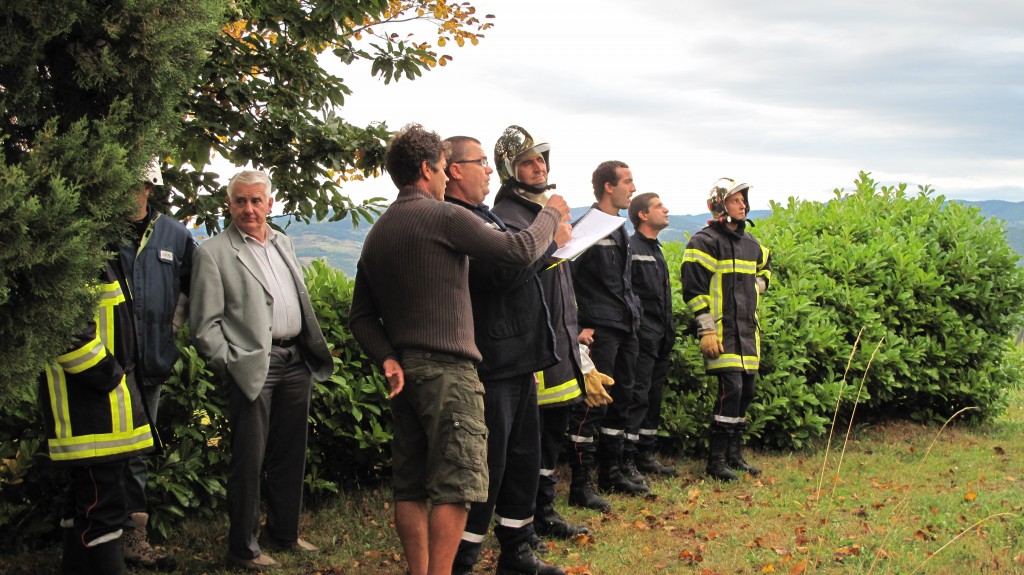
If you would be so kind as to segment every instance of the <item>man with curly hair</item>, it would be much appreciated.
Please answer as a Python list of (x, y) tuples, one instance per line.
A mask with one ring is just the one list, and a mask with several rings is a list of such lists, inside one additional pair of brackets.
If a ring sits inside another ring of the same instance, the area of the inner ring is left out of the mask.
[(385, 166), (399, 191), (398, 197), (369, 230), (358, 265), (349, 325), (360, 345), (385, 374), (389, 384), (395, 428), (392, 444), (395, 523), (412, 575), (449, 575), (466, 522), (468, 504), (487, 501), (488, 478), (483, 398), (484, 390), (475, 367), (483, 359), (476, 344), (468, 279), (469, 257), (520, 268), (529, 266), (548, 249), (558, 225), (569, 211), (563, 198), (555, 196), (533, 225), (519, 233), (508, 233), (489, 226), (468, 210), (443, 201), (447, 178), (445, 167), (450, 150), (438, 136), (417, 124), (409, 124), (392, 138), (385, 155)]

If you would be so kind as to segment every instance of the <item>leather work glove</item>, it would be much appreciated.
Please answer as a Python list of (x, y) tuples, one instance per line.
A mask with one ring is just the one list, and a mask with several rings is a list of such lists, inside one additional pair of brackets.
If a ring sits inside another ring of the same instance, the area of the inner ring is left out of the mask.
[(609, 404), (613, 402), (612, 398), (605, 389), (606, 386), (614, 385), (614, 380), (610, 377), (594, 369), (584, 375), (586, 394), (585, 402), (589, 407), (594, 408)]
[(612, 399), (605, 389), (606, 386), (614, 385), (614, 380), (610, 377), (598, 371), (590, 357), (588, 348), (584, 345), (580, 344), (579, 349), (581, 360), (581, 370), (584, 374), (585, 402), (589, 407), (594, 408), (612, 403)]
[(705, 332), (700, 335), (700, 350), (705, 357), (711, 359), (717, 359), (724, 351), (724, 346), (718, 337), (717, 332)]

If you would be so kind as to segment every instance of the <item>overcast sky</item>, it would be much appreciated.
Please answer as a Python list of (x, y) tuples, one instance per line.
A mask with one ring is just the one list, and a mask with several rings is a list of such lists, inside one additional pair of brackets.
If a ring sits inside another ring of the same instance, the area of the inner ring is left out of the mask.
[[(383, 120), (394, 130), (413, 120), (441, 134), (476, 136), (491, 154), (495, 140), (508, 124), (518, 124), (552, 144), (550, 180), (574, 207), (591, 204), (590, 174), (602, 160), (619, 159), (631, 165), (638, 192), (658, 192), (671, 210), (680, 214), (703, 214), (708, 188), (721, 176), (752, 183), (752, 208), (767, 209), (769, 200), (783, 202), (789, 197), (826, 201), (837, 187), (849, 188), (860, 170), (870, 171), (878, 181), (929, 184), (947, 198), (1024, 200), (1024, 3), (1019, 0), (778, 0), (771, 2), (742, 0), (634, 1), (474, 0), (479, 14), (495, 14), (494, 25), (476, 47), (445, 49), (455, 60), (416, 79), (385, 85), (357, 66), (337, 69), (353, 91), (341, 113), (354, 125)], [(354, 197), (397, 194), (386, 176), (375, 182), (348, 186)], [(499, 185), (496, 172), (491, 181), (492, 198)], [(419, 29), (426, 39), (433, 27)]]

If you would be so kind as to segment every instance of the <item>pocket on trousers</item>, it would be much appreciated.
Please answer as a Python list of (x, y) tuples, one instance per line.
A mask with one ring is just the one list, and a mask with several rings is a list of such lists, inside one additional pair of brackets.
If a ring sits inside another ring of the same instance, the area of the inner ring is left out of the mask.
[(487, 430), (484, 421), (470, 414), (466, 408), (457, 406), (450, 413), (445, 422), (448, 427), (448, 436), (445, 448), (445, 458), (450, 462), (464, 468), (480, 471), (486, 468), (487, 438)]

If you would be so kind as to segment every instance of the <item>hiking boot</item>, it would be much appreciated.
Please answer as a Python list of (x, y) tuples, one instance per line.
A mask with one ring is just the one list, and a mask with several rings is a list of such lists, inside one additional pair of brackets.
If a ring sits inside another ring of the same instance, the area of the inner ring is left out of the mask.
[(710, 477), (722, 481), (736, 481), (738, 477), (726, 464), (726, 458), (730, 436), (724, 433), (712, 433), (710, 439), (710, 446), (709, 457), (706, 472)]
[(497, 563), (496, 575), (567, 575), (563, 569), (549, 564), (538, 558), (528, 541), (523, 541), (511, 548), (502, 548)]
[(147, 540), (147, 527), (149, 514), (136, 512), (129, 515), (135, 527), (125, 529), (123, 538), (124, 560), (127, 564), (163, 571), (174, 571), (176, 567), (176, 560), (152, 547)]
[(658, 461), (652, 452), (646, 451), (642, 451), (637, 454), (635, 461), (636, 467), (641, 473), (654, 474), (670, 477), (674, 477), (678, 474), (675, 469), (664, 465)]
[(537, 534), (542, 537), (552, 537), (562, 539), (569, 539), (577, 535), (584, 534), (589, 534), (589, 528), (582, 526), (578, 526), (571, 524), (558, 514), (552, 503), (537, 509), (534, 520), (534, 529)]
[(727, 454), (726, 461), (727, 466), (734, 470), (748, 473), (755, 478), (760, 476), (761, 472), (759, 469), (748, 464), (742, 456), (743, 440), (741, 433), (733, 433), (730, 437)]

